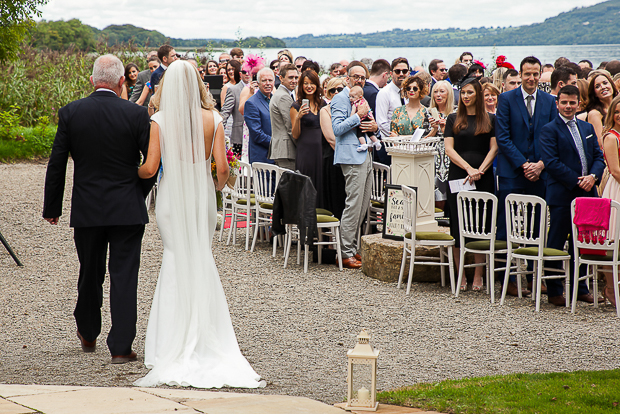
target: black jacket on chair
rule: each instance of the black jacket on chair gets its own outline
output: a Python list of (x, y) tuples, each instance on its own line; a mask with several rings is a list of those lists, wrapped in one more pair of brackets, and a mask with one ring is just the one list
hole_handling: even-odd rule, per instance
[(273, 211), (273, 225), (272, 230), (274, 234), (279, 235), (286, 233), (285, 224), (297, 224), (300, 234), (300, 241), (306, 244), (311, 245), (317, 232), (316, 203), (316, 199), (317, 193), (309, 177), (299, 173), (293, 173), (288, 171), (283, 173), (275, 193)]

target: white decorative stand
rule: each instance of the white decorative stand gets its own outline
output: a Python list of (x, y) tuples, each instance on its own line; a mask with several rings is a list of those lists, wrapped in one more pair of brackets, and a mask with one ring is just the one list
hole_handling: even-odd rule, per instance
[(417, 187), (417, 208), (416, 231), (438, 231), (438, 225), (435, 219), (435, 167), (434, 163), (437, 152), (435, 146), (440, 142), (442, 138), (428, 138), (415, 142), (409, 142), (412, 136), (401, 136), (383, 139), (388, 153), (392, 158), (391, 169), (391, 176), (392, 184)]

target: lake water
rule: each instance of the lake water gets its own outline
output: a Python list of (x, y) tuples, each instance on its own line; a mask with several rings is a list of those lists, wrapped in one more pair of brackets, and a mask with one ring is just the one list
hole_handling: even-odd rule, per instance
[[(429, 62), (436, 57), (442, 59), (450, 66), (465, 50), (473, 53), (475, 59), (482, 60), (486, 65), (492, 64), (494, 56), (505, 55), (508, 62), (512, 63), (517, 69), (521, 60), (527, 56), (533, 55), (539, 58), (543, 64), (548, 63), (552, 64), (557, 58), (563, 56), (574, 62), (578, 62), (583, 59), (591, 60), (595, 68), (602, 62), (620, 58), (620, 45), (579, 45), (557, 46), (508, 46), (448, 47), (435, 47), (375, 48), (289, 48), (295, 57), (302, 56), (317, 61), (324, 67), (328, 67), (333, 63), (343, 59), (350, 60), (365, 58), (375, 59), (384, 58), (390, 62), (396, 57), (406, 57), (412, 67), (418, 65), (427, 67)], [(245, 54), (254, 53), (260, 54), (269, 62), (277, 57), (277, 52), (281, 49), (250, 49), (244, 48)], [(220, 53), (216, 53), (216, 58)]]

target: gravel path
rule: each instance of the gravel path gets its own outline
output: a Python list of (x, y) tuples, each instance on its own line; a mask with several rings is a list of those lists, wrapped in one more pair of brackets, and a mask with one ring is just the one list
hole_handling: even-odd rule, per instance
[[(338, 271), (336, 266), (311, 264), (308, 275), (294, 262), (284, 271), (282, 258), (272, 259), (269, 246), (261, 242), (254, 253), (245, 252), (238, 240), (237, 246), (228, 246), (215, 240), (214, 250), (240, 346), (253, 367), (268, 383), (267, 388), (248, 392), (305, 396), (329, 403), (341, 402), (346, 396), (346, 350), (354, 346), (356, 334), (365, 326), (371, 332), (373, 345), (382, 351), (379, 360), (378, 387), (383, 390), (418, 382), (431, 382), (445, 379), (519, 372), (555, 372), (581, 370), (613, 369), (620, 367), (620, 321), (609, 306), (596, 309), (580, 303), (575, 316), (566, 309), (544, 304), (540, 313), (535, 313), (530, 300), (509, 298), (505, 306), (491, 305), (485, 293), (465, 292), (458, 300), (438, 284), (414, 284), (409, 298), (392, 283), (377, 282), (354, 270)], [(79, 348), (72, 314), (75, 302), (78, 265), (71, 230), (68, 226), (70, 185), (65, 196), (65, 213), (58, 226), (50, 226), (41, 217), (45, 163), (21, 163), (12, 165), (0, 164), (0, 229), (26, 266), (19, 269), (0, 246), (0, 383), (102, 386), (127, 386), (147, 372), (142, 363), (111, 365), (104, 341), (109, 328), (109, 302), (104, 300), (103, 331), (96, 354), (83, 354)], [(162, 256), (162, 246), (153, 213), (144, 238), (140, 276), (138, 332), (134, 347), (142, 358), (148, 314)], [(67, 176), (70, 182), (73, 173), (71, 164)]]

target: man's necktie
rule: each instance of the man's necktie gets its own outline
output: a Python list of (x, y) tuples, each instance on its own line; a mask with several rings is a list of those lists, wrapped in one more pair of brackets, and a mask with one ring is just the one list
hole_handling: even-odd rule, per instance
[(578, 152), (582, 167), (582, 176), (587, 175), (588, 168), (587, 161), (580, 134), (574, 119), (568, 121), (567, 125), (575, 143)]
[(534, 99), (535, 98), (531, 95), (529, 95), (526, 97), (527, 103), (527, 109), (530, 119), (533, 115), (533, 107), (532, 102)]

